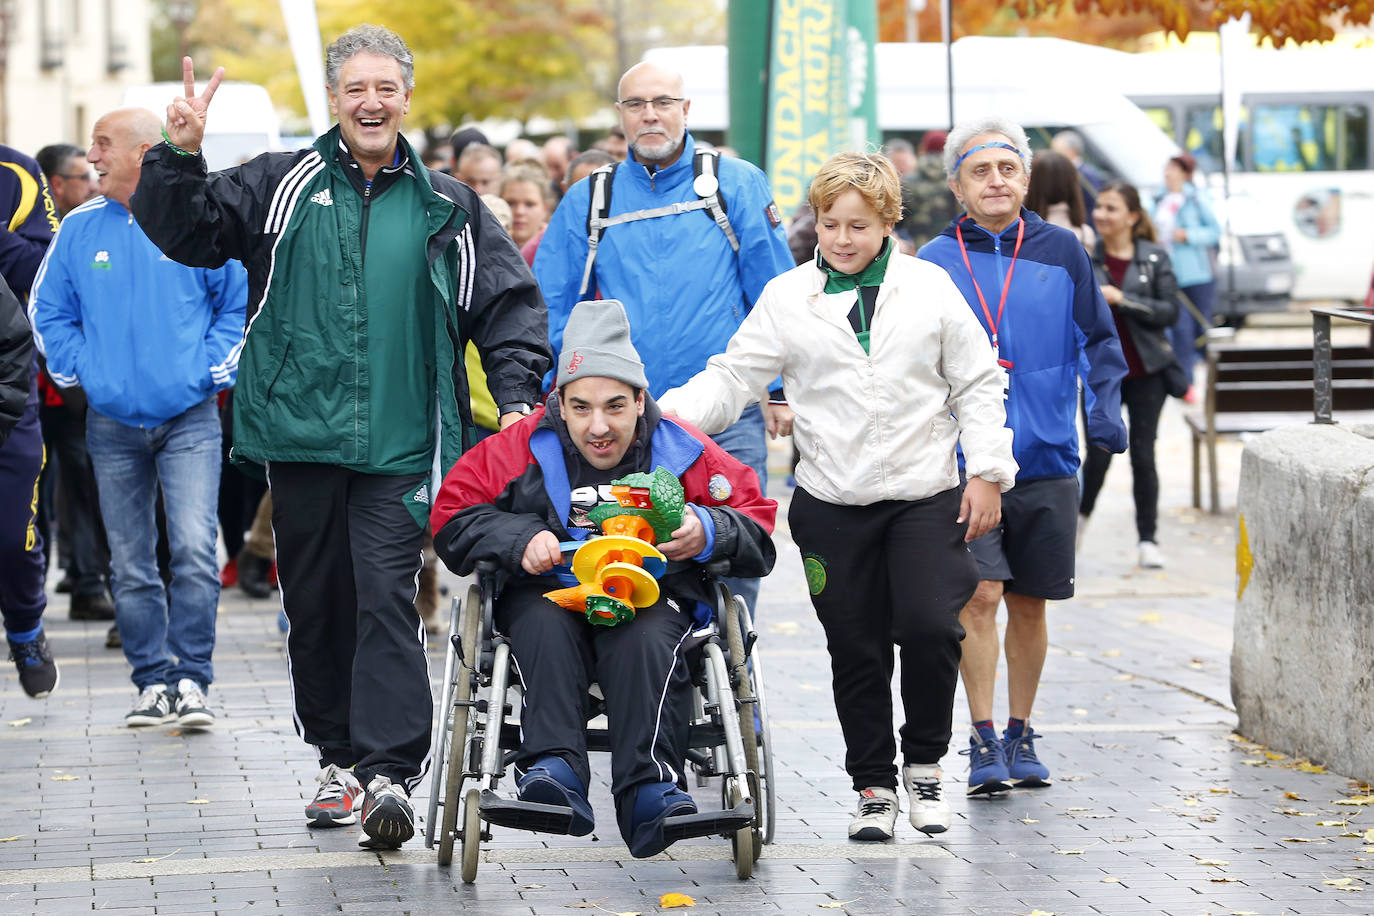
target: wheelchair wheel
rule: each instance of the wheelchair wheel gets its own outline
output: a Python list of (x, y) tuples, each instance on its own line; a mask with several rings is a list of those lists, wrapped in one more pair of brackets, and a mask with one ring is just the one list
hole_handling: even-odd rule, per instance
[(445, 639), (445, 661), (441, 683), (441, 694), (436, 716), (432, 741), (435, 763), (431, 772), (429, 803), (425, 823), (425, 846), (433, 849), (437, 831), (439, 803), (444, 791), (445, 764), (447, 760), (451, 727), (452, 702), (455, 672), (459, 670), (457, 654), (450, 635), (460, 630), (461, 603), (455, 597), (451, 604), (448, 632), (450, 636)]
[[(742, 881), (752, 876), (754, 864), (758, 857), (758, 830), (754, 825), (734, 831), (730, 836), (732, 859), (735, 865), (737, 877)], [(740, 793), (736, 787), (732, 786), (725, 791), (725, 806), (730, 809), (740, 801)]]
[(466, 792), (463, 804), (464, 812), (464, 824), (462, 836), (461, 863), (461, 875), (463, 883), (472, 883), (476, 878), (481, 837), (480, 804), (480, 790), (474, 786)]
[[(746, 764), (754, 779), (754, 787), (761, 787), (762, 773), (759, 764), (759, 753), (755, 698), (744, 645), (744, 632), (748, 622), (748, 614), (743, 602), (727, 593), (725, 629), (732, 684), (738, 710), (741, 736)], [(755, 815), (754, 827), (739, 831), (740, 837), (732, 840), (732, 846), (745, 843), (745, 834), (752, 834), (747, 843), (751, 864), (760, 854), (763, 839), (761, 829), (765, 822), (762, 793), (754, 791)], [(726, 807), (732, 807), (739, 800), (726, 797)], [(750, 873), (742, 873), (739, 877), (747, 878)], [(737, 860), (737, 872), (741, 869)]]
[[(749, 655), (748, 667), (756, 709), (758, 730), (757, 741), (759, 763), (761, 768), (757, 773), (759, 783), (756, 803), (760, 811), (759, 823), (762, 829), (762, 844), (771, 844), (774, 840), (776, 824), (776, 784), (767, 696), (765, 688), (764, 665), (759, 653), (754, 652)], [(737, 599), (742, 617), (744, 632), (752, 630), (752, 620), (743, 601)]]
[[(443, 866), (451, 865), (459, 811), (459, 795), (468, 767), (469, 736), (474, 710), (470, 703), (481, 650), (479, 643), (482, 612), (480, 587), (472, 585), (461, 608), (461, 634), (462, 658), (458, 660), (451, 702), (443, 715), (452, 715), (452, 728), (449, 740), (442, 823), (439, 838), (438, 863)], [(475, 875), (475, 852), (472, 869)], [(475, 802), (469, 807), (476, 812)], [(466, 870), (466, 840), (464, 852)]]

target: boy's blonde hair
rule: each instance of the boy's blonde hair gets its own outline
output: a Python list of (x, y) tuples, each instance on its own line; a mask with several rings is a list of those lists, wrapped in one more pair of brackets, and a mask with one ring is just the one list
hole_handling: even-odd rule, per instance
[(823, 164), (812, 180), (808, 194), (808, 200), (818, 218), (823, 211), (828, 210), (839, 196), (850, 190), (857, 190), (868, 205), (874, 209), (884, 223), (897, 223), (902, 217), (902, 207), (900, 178), (891, 162), (884, 156), (874, 153), (843, 152), (836, 155)]

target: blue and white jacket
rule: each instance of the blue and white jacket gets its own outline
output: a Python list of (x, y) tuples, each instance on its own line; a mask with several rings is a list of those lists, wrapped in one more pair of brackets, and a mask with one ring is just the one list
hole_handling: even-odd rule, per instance
[[(615, 298), (624, 303), (632, 331), (632, 343), (644, 363), (651, 395), (657, 396), (691, 378), (714, 355), (723, 351), (770, 279), (795, 266), (765, 175), (746, 161), (722, 156), (719, 163), (719, 192), (741, 249), (735, 254), (724, 233), (704, 209), (609, 226), (600, 240), (589, 298)], [(561, 350), (563, 329), (578, 298), (588, 250), (588, 217), (591, 181), (585, 178), (570, 188), (554, 213), (536, 254), (533, 271), (548, 308), (550, 339), (554, 354)], [(680, 156), (671, 165), (652, 173), (630, 155), (616, 170), (611, 189), (610, 216), (700, 199), (693, 188), (694, 139), (687, 133)]]
[[(1121, 415), (1120, 385), (1127, 371), (1113, 318), (1097, 284), (1086, 252), (1074, 233), (1048, 223), (1023, 207), (1024, 235), (998, 331), (1000, 360), (1011, 363), (1009, 392), (1006, 404), (1007, 424), (1013, 431), (1013, 455), (1019, 467), (1016, 480), (1074, 476), (1080, 463), (1076, 425), (1078, 364), (1083, 356), (1088, 437), (1091, 445), (1119, 454), (1127, 447), (1127, 431)], [(919, 250), (919, 257), (944, 267), (991, 338), (992, 333), (969, 274), (972, 268), (994, 320), (1017, 236), (1017, 222), (995, 236), (963, 215)], [(966, 268), (954, 229), (961, 225), (970, 263)]]
[(159, 426), (234, 383), (245, 328), (247, 279), (243, 266), (234, 260), (217, 269), (189, 268), (169, 259), (150, 241), (124, 206), (102, 195), (68, 213), (40, 266), (30, 295), (29, 316), (40, 351), (46, 356), (49, 374), (59, 386), (82, 385), (93, 410), (131, 427)]

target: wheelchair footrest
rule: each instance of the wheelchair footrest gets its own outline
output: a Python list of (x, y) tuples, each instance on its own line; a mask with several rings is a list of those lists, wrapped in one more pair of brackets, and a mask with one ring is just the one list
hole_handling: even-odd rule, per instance
[(750, 802), (741, 802), (732, 809), (700, 811), (694, 814), (675, 816), (665, 819), (663, 830), (664, 839), (670, 844), (688, 838), (728, 834), (753, 825), (755, 818), (754, 805)]
[(574, 814), (570, 807), (523, 801), (504, 797), (490, 789), (484, 789), (481, 794), (479, 807), (482, 818), (491, 824), (511, 828), (546, 833), (566, 835), (570, 833)]

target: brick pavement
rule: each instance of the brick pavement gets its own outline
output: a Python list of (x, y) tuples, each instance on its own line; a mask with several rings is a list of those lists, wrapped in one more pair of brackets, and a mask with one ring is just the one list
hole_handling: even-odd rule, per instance
[[(601, 830), (586, 838), (560, 838), (498, 830), (473, 886), (463, 886), (416, 838), (402, 852), (378, 855), (357, 848), (358, 828), (308, 831), (300, 810), (314, 789), (315, 767), (292, 729), (275, 606), (231, 591), (223, 597), (212, 699), (221, 720), (209, 733), (181, 733), (172, 726), (132, 732), (119, 724), (134, 695), (121, 653), (103, 649), (103, 626), (68, 622), (65, 598), (55, 598), (47, 627), (63, 669), (60, 691), (43, 703), (27, 700), (8, 667), (0, 691), (0, 773), (13, 795), (0, 825), (0, 913), (429, 912), (442, 909), (500, 916), (589, 912), (656, 913), (659, 894), (676, 890), (696, 898), (694, 913), (1208, 914), (1347, 914), (1373, 911), (1374, 807), (1339, 805), (1359, 790), (1340, 775), (1305, 771), (1235, 737), (1228, 682), (1233, 602), (1233, 522), (1188, 510), (1187, 434), (1171, 401), (1160, 447), (1163, 484), (1161, 542), (1171, 564), (1163, 573), (1136, 570), (1127, 461), (1115, 464), (1080, 562), (1079, 597), (1051, 608), (1051, 652), (1034, 720), (1057, 785), (974, 802), (961, 795), (966, 761), (953, 752), (944, 760), (956, 823), (942, 838), (924, 839), (901, 820), (897, 841), (852, 845), (843, 836), (852, 802), (830, 698), (823, 639), (807, 603), (799, 563), (783, 527), (778, 570), (765, 586), (760, 625), (778, 770), (778, 835), (749, 882), (736, 881), (724, 841), (692, 840), (651, 861), (633, 861), (618, 840), (605, 781), (592, 789)], [(1233, 495), (1240, 445), (1222, 447), (1223, 472)], [(967, 718), (961, 693), (955, 723)]]

